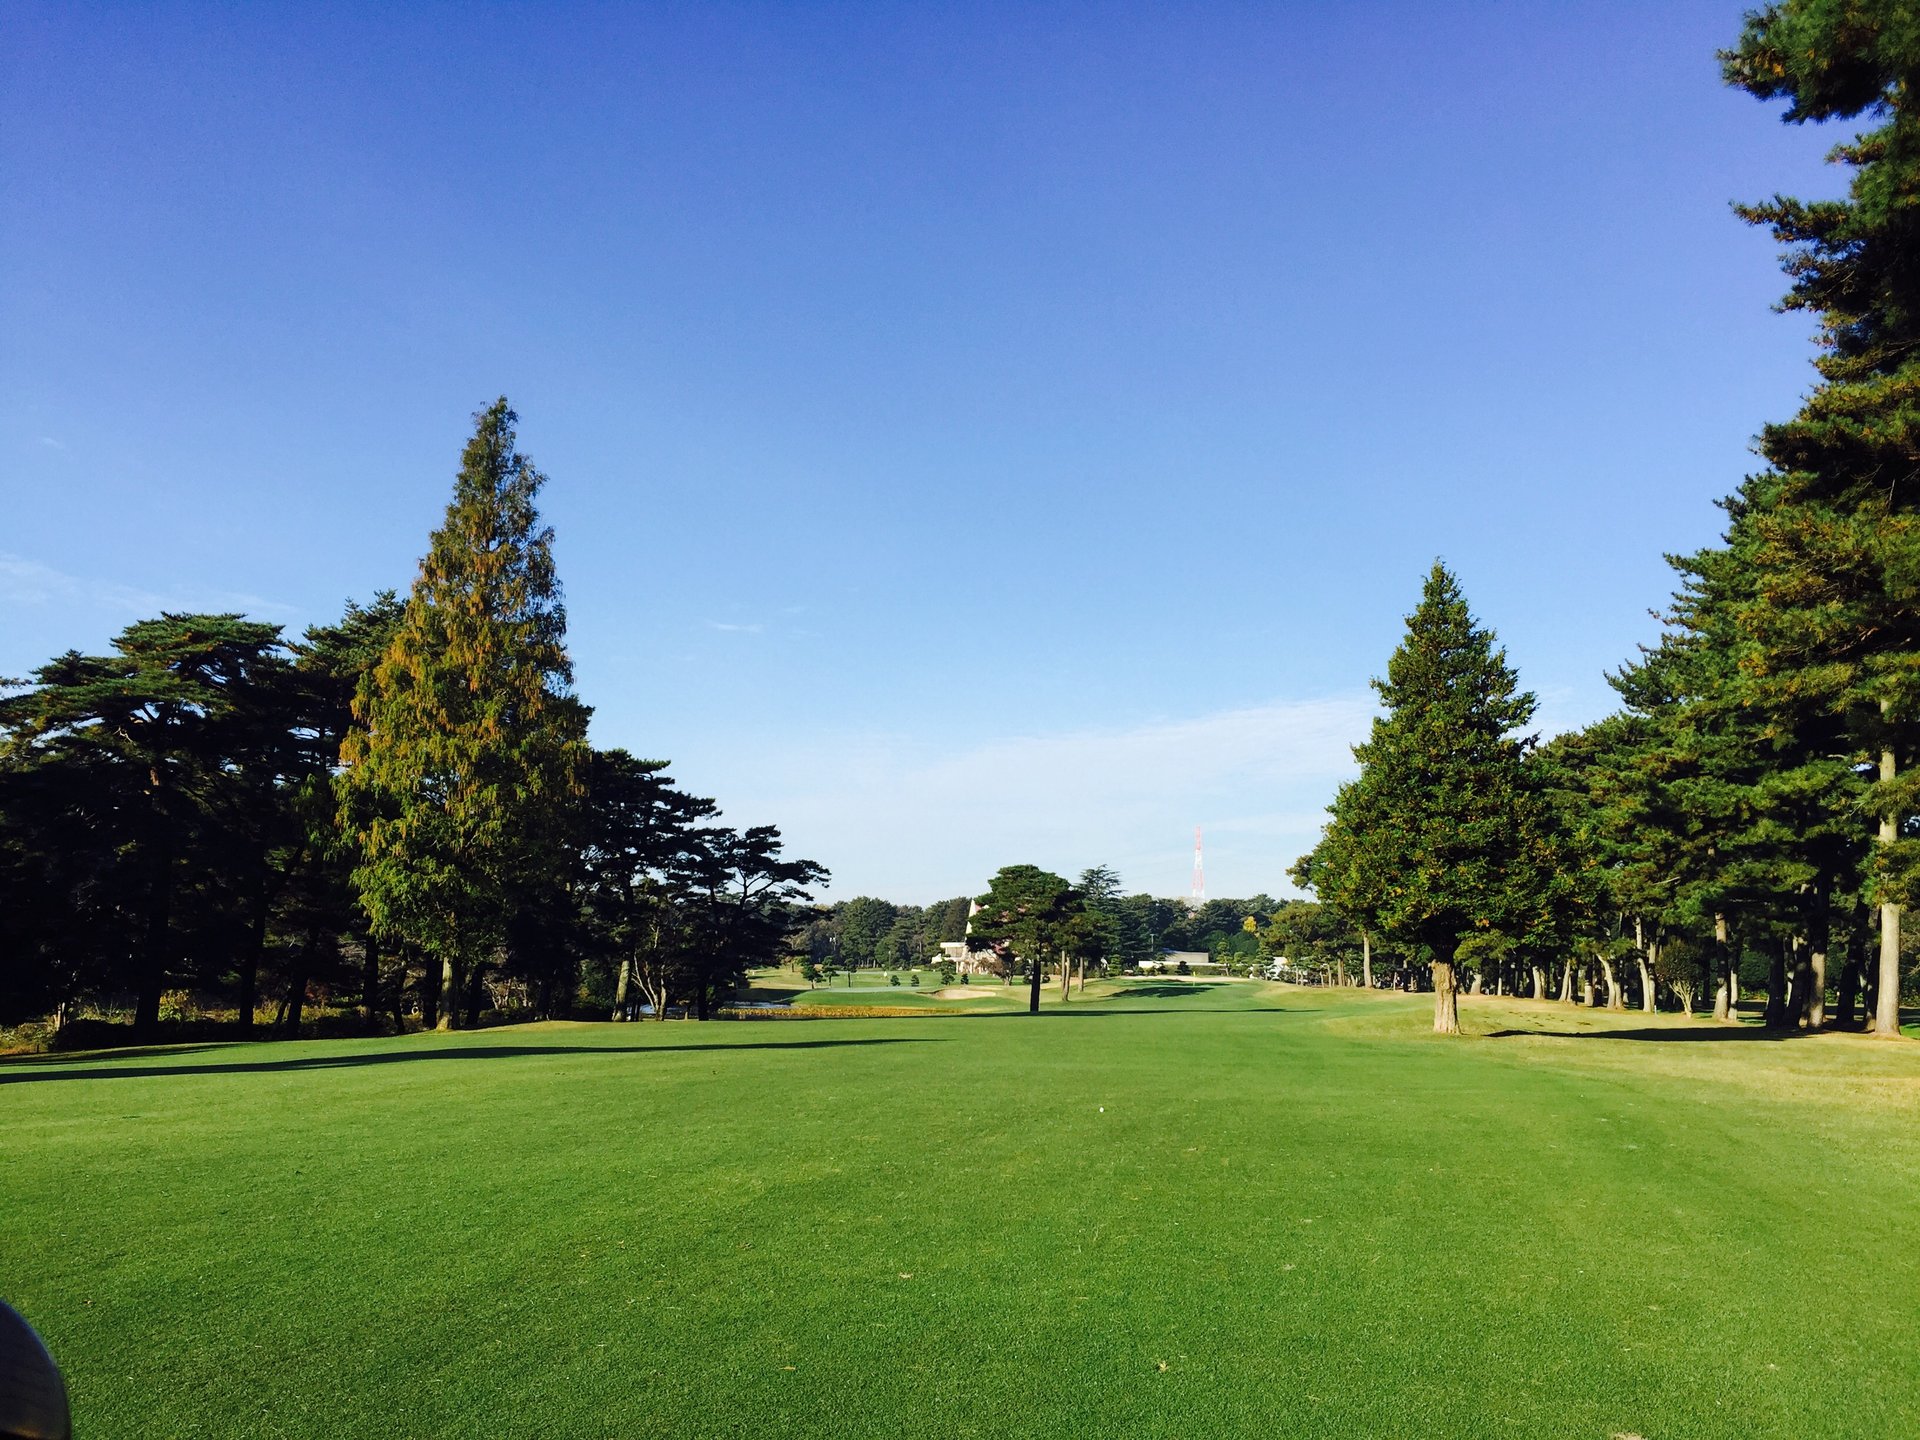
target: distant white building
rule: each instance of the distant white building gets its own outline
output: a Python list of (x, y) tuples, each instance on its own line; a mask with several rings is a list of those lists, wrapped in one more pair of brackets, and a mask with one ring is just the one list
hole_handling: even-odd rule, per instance
[(958, 975), (988, 974), (991, 952), (985, 951), (975, 952), (968, 949), (964, 941), (956, 942), (940, 942), (939, 949), (942, 961), (951, 961)]
[[(958, 975), (990, 974), (989, 961), (992, 953), (988, 951), (971, 951), (964, 940), (956, 942), (940, 942), (939, 947), (941, 959), (952, 963)], [(971, 917), (982, 909), (977, 900), (971, 900), (969, 904), (968, 921), (965, 932), (971, 934)]]
[(1160, 959), (1141, 961), (1140, 968), (1143, 972), (1159, 970), (1178, 970), (1183, 961), (1191, 970), (1203, 965), (1212, 966), (1216, 964), (1210, 953), (1203, 951), (1163, 951)]

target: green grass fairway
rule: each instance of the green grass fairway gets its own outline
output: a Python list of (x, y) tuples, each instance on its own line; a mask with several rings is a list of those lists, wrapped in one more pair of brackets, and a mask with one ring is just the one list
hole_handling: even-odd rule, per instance
[[(936, 992), (948, 987), (933, 970), (901, 971), (902, 985), (893, 987), (887, 979), (888, 972), (863, 971), (835, 976), (831, 983), (823, 982), (811, 987), (789, 970), (764, 970), (753, 974), (747, 998), (755, 1000), (784, 1000), (796, 1007), (895, 1006), (914, 1008), (943, 1008), (965, 1010), (1028, 1007), (1028, 990), (1025, 984), (1008, 986), (997, 980), (956, 980), (953, 984), (986, 990), (990, 994), (961, 1000), (936, 999)], [(916, 987), (907, 982), (916, 972), (921, 983)]]
[(0, 1061), (0, 1292), (39, 1326), (68, 1372), (80, 1436), (1090, 1436), (1894, 1437), (1920, 1433), (1920, 1049), (1840, 1037), (1791, 1040), (1468, 997), (1465, 1039), (1427, 1036), (1427, 998), (1145, 982), (1085, 1005), (946, 1018), (546, 1026), (378, 1041), (188, 1047), (156, 1053)]

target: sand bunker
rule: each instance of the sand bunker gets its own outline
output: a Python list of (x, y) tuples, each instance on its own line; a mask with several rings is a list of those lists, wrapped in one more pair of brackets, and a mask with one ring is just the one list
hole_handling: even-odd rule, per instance
[(957, 999), (990, 998), (1001, 992), (997, 989), (977, 986), (960, 985), (945, 987), (932, 992), (935, 999)]

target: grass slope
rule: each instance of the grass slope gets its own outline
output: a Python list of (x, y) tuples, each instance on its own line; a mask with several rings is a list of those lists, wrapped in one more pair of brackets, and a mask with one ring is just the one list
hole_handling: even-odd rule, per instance
[(1920, 1050), (1843, 1038), (1782, 1041), (1472, 997), (1462, 1005), (1476, 1038), (1427, 1037), (1424, 998), (1147, 983), (1045, 1014), (771, 1024), (552, 1025), (447, 1037), (215, 1047), (0, 1063), (0, 1290), (38, 1324), (68, 1371), (81, 1435), (1001, 1436), (1416, 1435), (1809, 1437), (1920, 1434), (1920, 1251), (1911, 1229), (1920, 1190)]

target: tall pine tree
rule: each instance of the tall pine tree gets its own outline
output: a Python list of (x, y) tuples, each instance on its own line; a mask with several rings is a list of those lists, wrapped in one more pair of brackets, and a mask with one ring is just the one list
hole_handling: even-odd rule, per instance
[(1808, 202), (1779, 196), (1741, 212), (1784, 242), (1792, 287), (1782, 306), (1818, 317), (1822, 382), (1794, 418), (1765, 428), (1760, 448), (1771, 469), (1750, 479), (1731, 505), (1731, 549), (1750, 556), (1759, 573), (1740, 620), (1747, 644), (1741, 667), (1754, 681), (1758, 702), (1792, 716), (1815, 704), (1844, 719), (1853, 744), (1878, 775), (1870, 798), (1881, 944), (1874, 1031), (1897, 1037), (1901, 909), (1920, 898), (1920, 844), (1912, 835), (1920, 788), (1913, 767), (1920, 743), (1920, 332), (1920, 114), (1912, 101), (1920, 75), (1920, 21), (1910, 0), (1786, 0), (1751, 13), (1737, 46), (1722, 56), (1727, 81), (1763, 99), (1785, 99), (1789, 124), (1870, 117), (1877, 123), (1834, 149), (1830, 158), (1853, 171), (1846, 200)]
[(505, 940), (512, 897), (551, 857), (585, 760), (585, 708), (573, 697), (562, 604), (551, 551), (552, 531), (540, 524), (534, 501), (545, 478), (515, 446), (516, 417), (504, 398), (477, 414), (444, 522), (433, 537), (392, 640), (354, 699), (355, 726), (344, 743), (343, 819), (360, 847), (355, 880), (374, 929), (385, 941), (403, 943), (429, 959), (429, 1005), (442, 1029), (476, 1009), (481, 976)]
[(1351, 811), (1338, 819), (1355, 837), (1341, 848), (1350, 893), (1364, 896), (1384, 937), (1430, 963), (1435, 991), (1435, 1031), (1458, 1031), (1456, 961), (1463, 946), (1527, 924), (1532, 866), (1525, 862), (1547, 827), (1543, 803), (1524, 766), (1529, 742), (1516, 734), (1534, 715), (1534, 696), (1517, 690), (1517, 677), (1490, 632), (1475, 623), (1455, 577), (1436, 561), (1384, 680), (1374, 682), (1387, 709), (1355, 752), (1363, 770), (1346, 797)]

